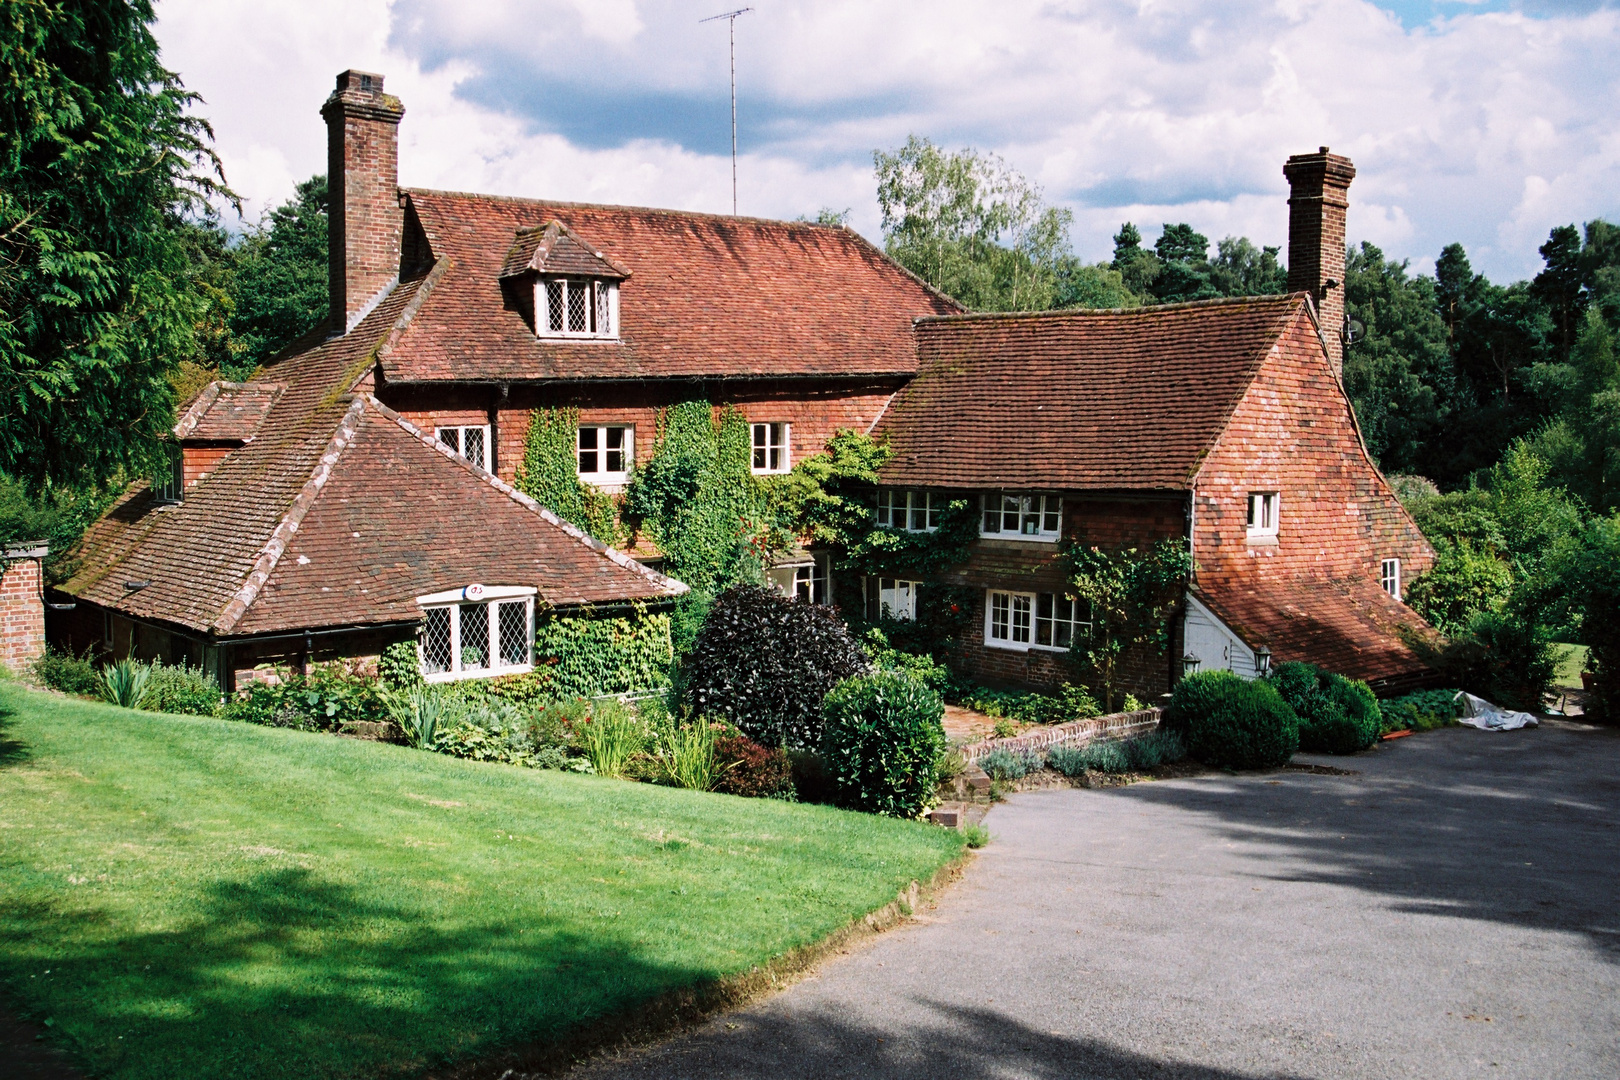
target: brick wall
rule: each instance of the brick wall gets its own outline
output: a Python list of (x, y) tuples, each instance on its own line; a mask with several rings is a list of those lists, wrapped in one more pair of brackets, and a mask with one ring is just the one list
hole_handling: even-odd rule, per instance
[(683, 383), (614, 384), (603, 386), (511, 387), (503, 401), (495, 390), (475, 387), (415, 388), (383, 388), (378, 397), (429, 434), (440, 426), (492, 423), (497, 475), (511, 482), (521, 461), (531, 412), (538, 407), (579, 407), (581, 424), (632, 424), (635, 428), (635, 458), (644, 461), (653, 453), (658, 410), (680, 401), (706, 396), (711, 402), (733, 404), (751, 422), (789, 422), (792, 462), (822, 451), (833, 434), (841, 428), (868, 429), (899, 386), (899, 381), (877, 383), (842, 380), (797, 380), (789, 382), (751, 382), (743, 386), (695, 386)]
[(320, 110), (328, 125), (329, 231), (329, 283), (332, 325), (343, 329), (355, 314), (397, 275), (400, 268), (402, 216), (397, 178), (397, 129), (405, 110), (397, 98), (383, 93), (383, 76), (348, 70), (337, 77), (337, 88)]
[(46, 644), (44, 608), (41, 592), (42, 582), (42, 566), (40, 558), (23, 556), (11, 559), (0, 576), (0, 662), (14, 670), (20, 670), (42, 654)]
[(234, 447), (200, 446), (187, 446), (182, 447), (182, 463), (183, 483), (186, 488), (206, 476), (227, 456), (233, 451)]
[[(1359, 575), (1378, 581), (1381, 559), (1401, 558), (1404, 579), (1410, 580), (1432, 567), (1433, 552), (1366, 454), (1347, 399), (1326, 363), (1307, 317), (1301, 316), (1271, 354), (1202, 468), (1195, 489), (1194, 549), (1199, 578), (1252, 575), (1262, 579), (1302, 576), (1335, 579)], [(1274, 540), (1249, 542), (1246, 521), (1249, 492), (1280, 492), (1279, 532)]]

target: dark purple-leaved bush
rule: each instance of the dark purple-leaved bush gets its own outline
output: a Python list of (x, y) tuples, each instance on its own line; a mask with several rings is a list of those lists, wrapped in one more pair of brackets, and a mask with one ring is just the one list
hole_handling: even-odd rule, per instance
[(870, 666), (865, 654), (834, 610), (787, 598), (772, 590), (750, 584), (730, 587), (716, 599), (682, 667), (684, 697), (698, 715), (726, 718), (752, 739), (770, 747), (814, 748), (819, 744), (822, 728), (821, 703), (827, 692), (844, 679), (864, 673)]

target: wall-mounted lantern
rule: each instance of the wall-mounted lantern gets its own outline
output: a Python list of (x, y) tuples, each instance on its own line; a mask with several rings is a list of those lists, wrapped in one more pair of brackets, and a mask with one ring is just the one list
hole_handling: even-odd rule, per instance
[(1201, 661), (1199, 657), (1189, 651), (1182, 659), (1184, 676), (1193, 674), (1198, 671)]
[(1254, 660), (1256, 675), (1263, 678), (1269, 673), (1271, 661), (1271, 651), (1264, 644), (1255, 649)]

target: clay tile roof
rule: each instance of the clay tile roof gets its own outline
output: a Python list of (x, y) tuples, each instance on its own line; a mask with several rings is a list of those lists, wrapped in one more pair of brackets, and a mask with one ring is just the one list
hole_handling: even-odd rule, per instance
[(1388, 596), (1376, 582), (1361, 577), (1330, 581), (1306, 577), (1268, 580), (1247, 574), (1200, 579), (1193, 593), (1250, 646), (1267, 645), (1275, 661), (1304, 660), (1349, 677), (1363, 679), (1379, 687), (1425, 682), (1436, 675), (1404, 640), (1411, 635), (1434, 642), (1438, 636), (1410, 609)]
[(287, 386), (283, 383), (239, 382), (215, 381), (206, 386), (176, 424), (173, 431), (176, 438), (182, 440), (248, 442)]
[(519, 229), (499, 275), (503, 278), (518, 276), (525, 273), (581, 275), (598, 278), (621, 279), (629, 277), (629, 271), (619, 266), (559, 222), (554, 221), (541, 228)]
[[(381, 366), (391, 382), (727, 377), (907, 375), (917, 368), (912, 319), (960, 311), (851, 230), (836, 227), (658, 210), (407, 190), (412, 220), (419, 222), (435, 259), (451, 267), (419, 316)], [(504, 270), (525, 260), (513, 237), (547, 227), (556, 221), (630, 275), (620, 286), (620, 339), (612, 341), (537, 340), (518, 291), (500, 281)]]
[[(491, 583), (535, 585), (543, 599), (556, 604), (656, 598), (685, 589), (591, 540), (487, 474), (455, 458), (366, 395), (354, 396), (353, 387), (408, 326), (435, 283), (431, 276), (398, 285), (352, 332), (337, 338), (307, 338), (307, 347), (267, 366), (266, 373), (285, 386), (249, 443), (228, 455), (176, 505), (156, 505), (146, 484), (138, 482), (86, 533), (74, 574), (62, 591), (132, 616), (222, 635), (263, 632), (272, 628), (370, 624), (414, 617), (403, 597), (425, 594), (424, 580), (446, 589), (478, 579)], [(370, 511), (378, 515), (376, 528), (361, 522)]]
[(1292, 319), (1305, 316), (1304, 293), (1135, 308), (1008, 315), (969, 315), (921, 320), (917, 325), (920, 373), (893, 401), (874, 429), (888, 437), (896, 454), (881, 474), (886, 484), (1041, 489), (1186, 489), (1199, 462), (1220, 433), (1262, 361)]

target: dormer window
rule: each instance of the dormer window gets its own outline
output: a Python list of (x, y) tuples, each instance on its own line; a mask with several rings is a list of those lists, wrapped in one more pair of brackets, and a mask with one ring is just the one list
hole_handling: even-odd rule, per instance
[(537, 284), (536, 309), (539, 337), (617, 338), (618, 283), (601, 279), (579, 278), (541, 278)]
[(183, 455), (179, 447), (165, 443), (164, 450), (168, 458), (154, 473), (151, 485), (154, 500), (159, 503), (174, 504), (182, 501), (184, 490), (184, 478)]

